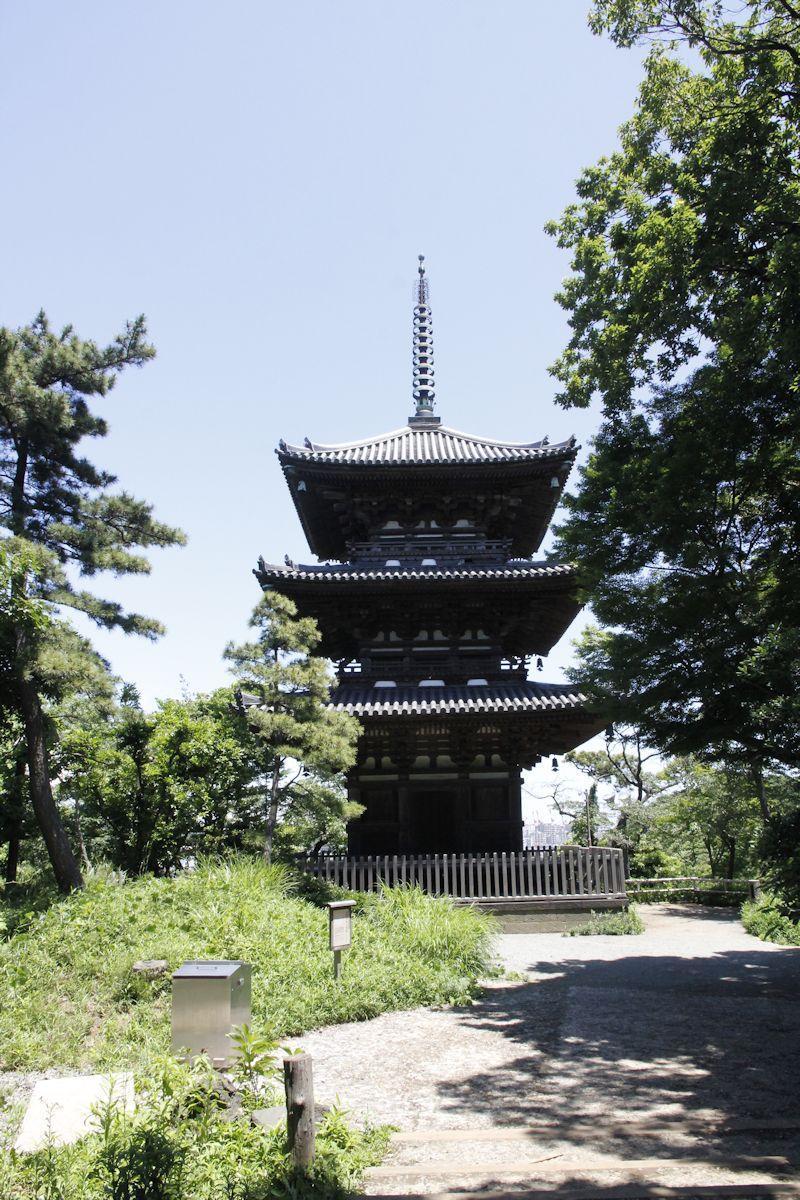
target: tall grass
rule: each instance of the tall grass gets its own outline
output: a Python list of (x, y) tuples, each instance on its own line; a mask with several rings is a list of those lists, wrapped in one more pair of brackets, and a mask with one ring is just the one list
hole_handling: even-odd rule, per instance
[(148, 980), (131, 970), (137, 959), (166, 959), (172, 970), (188, 958), (242, 958), (253, 966), (253, 1026), (277, 1036), (293, 1035), (321, 1025), (369, 1018), (385, 1011), (427, 1004), (467, 1002), (488, 963), (494, 926), (490, 918), (412, 889), (388, 890), (379, 897), (362, 899), (356, 912), (352, 948), (344, 954), (342, 979), (334, 984), (325, 910), (293, 893), (293, 880), (285, 870), (250, 860), (207, 864), (174, 879), (94, 877), (85, 891), (58, 902), (32, 920), (28, 928), (0, 946), (0, 1065), (5, 1069), (39, 1069), (52, 1066), (106, 1068), (125, 1066), (169, 1049), (170, 977)]

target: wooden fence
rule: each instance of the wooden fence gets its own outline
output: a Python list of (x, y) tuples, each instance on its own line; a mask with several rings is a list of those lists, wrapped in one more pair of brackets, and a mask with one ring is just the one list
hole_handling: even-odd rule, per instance
[(331, 884), (355, 891), (377, 891), (382, 884), (416, 886), (428, 893), (475, 901), (546, 899), (561, 900), (624, 899), (626, 894), (623, 855), (619, 848), (547, 847), (517, 852), (459, 854), (346, 856), (323, 855), (301, 862), (304, 869)]
[(721, 904), (737, 904), (746, 899), (755, 899), (760, 893), (759, 879), (698, 877), (661, 877), (648, 879), (630, 878), (625, 882), (629, 899), (669, 901), (678, 899), (703, 901)]

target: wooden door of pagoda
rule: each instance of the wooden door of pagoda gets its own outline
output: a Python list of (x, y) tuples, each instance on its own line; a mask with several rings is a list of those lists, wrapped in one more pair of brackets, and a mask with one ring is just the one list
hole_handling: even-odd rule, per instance
[(410, 799), (410, 818), (411, 854), (423, 854), (454, 851), (459, 846), (457, 792), (455, 788), (442, 785), (413, 791)]

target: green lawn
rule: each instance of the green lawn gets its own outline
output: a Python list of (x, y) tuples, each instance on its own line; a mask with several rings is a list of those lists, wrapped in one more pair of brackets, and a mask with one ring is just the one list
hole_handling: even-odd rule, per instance
[(148, 982), (132, 972), (133, 963), (142, 958), (167, 958), (172, 969), (188, 958), (243, 958), (253, 966), (253, 1027), (280, 1037), (328, 1024), (370, 1018), (384, 1011), (428, 1004), (466, 1002), (473, 993), (477, 977), (487, 969), (494, 924), (485, 915), (404, 889), (361, 901), (354, 920), (353, 948), (345, 953), (341, 982), (333, 983), (325, 909), (292, 893), (286, 873), (248, 859), (204, 866), (173, 879), (144, 878), (125, 882), (96, 878), (80, 893), (59, 901), (33, 919), (27, 930), (0, 944), (0, 1069), (119, 1067), (140, 1062), (169, 1048), (170, 976)]

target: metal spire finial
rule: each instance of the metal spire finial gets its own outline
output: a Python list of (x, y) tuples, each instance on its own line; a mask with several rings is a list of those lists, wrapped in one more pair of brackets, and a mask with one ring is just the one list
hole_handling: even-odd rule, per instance
[(415, 418), (424, 421), (439, 421), (434, 416), (435, 391), (434, 380), (432, 332), (432, 321), (429, 303), (429, 286), (424, 264), (424, 256), (419, 254), (418, 281), (416, 287), (416, 301), (413, 317), (413, 393), (416, 409)]

